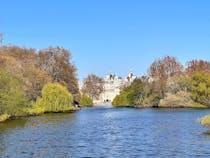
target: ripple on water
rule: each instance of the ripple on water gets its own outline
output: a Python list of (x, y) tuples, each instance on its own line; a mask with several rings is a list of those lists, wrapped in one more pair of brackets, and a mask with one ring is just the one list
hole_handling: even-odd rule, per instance
[(0, 124), (0, 157), (58, 157), (92, 157), (90, 158), (97, 157), (127, 157), (131, 158), (142, 157), (194, 157), (199, 156), (206, 157), (210, 157), (210, 132), (206, 130), (194, 121), (198, 118), (210, 112), (210, 110), (163, 110), (141, 109), (117, 108), (87, 108), (75, 113), (65, 114), (50, 114), (43, 116), (25, 118), (9, 121), (3, 124)]

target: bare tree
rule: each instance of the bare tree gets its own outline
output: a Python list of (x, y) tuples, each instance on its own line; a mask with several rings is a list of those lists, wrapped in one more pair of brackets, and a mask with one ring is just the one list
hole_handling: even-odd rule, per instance
[(87, 76), (88, 77), (84, 79), (84, 83), (82, 89), (82, 93), (87, 94), (90, 98), (94, 100), (95, 99), (99, 99), (100, 94), (104, 91), (104, 80), (101, 78), (93, 74), (91, 74)]
[(168, 77), (172, 77), (181, 73), (183, 68), (183, 67), (179, 61), (177, 61), (175, 57), (173, 57), (167, 56), (163, 58), (158, 60), (155, 60), (152, 64), (149, 69), (149, 73), (150, 77), (160, 79), (167, 79)]
[(3, 33), (0, 33), (0, 46), (2, 46), (3, 42)]
[(210, 73), (210, 62), (202, 60), (192, 60), (188, 62), (187, 61), (186, 67), (186, 71), (188, 74), (192, 74), (198, 71), (199, 71), (199, 72)]

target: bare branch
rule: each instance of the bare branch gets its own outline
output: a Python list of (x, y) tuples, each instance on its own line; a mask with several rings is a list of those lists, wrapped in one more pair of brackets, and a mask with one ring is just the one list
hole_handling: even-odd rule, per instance
[(2, 46), (3, 42), (3, 35), (4, 37), (3, 33), (0, 33), (0, 46)]

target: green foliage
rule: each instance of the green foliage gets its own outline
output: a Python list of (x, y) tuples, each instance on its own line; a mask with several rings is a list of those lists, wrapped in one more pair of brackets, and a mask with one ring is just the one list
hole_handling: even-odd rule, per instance
[(157, 93), (152, 93), (146, 97), (144, 101), (144, 106), (149, 107), (158, 107), (159, 103), (161, 98), (160, 97)]
[(84, 95), (81, 95), (79, 104), (81, 105), (79, 106), (86, 107), (92, 107), (93, 105), (93, 100), (89, 97), (87, 95), (83, 94)]
[(74, 106), (73, 105), (73, 96), (68, 92), (67, 88), (63, 86), (58, 83), (48, 83), (43, 87), (42, 92), (42, 98), (39, 98), (33, 106), (34, 109), (41, 108), (41, 109), (44, 108), (44, 111), (47, 112), (58, 112), (75, 110)]
[(29, 106), (29, 102), (25, 95), (25, 94), (21, 87), (21, 83), (16, 77), (2, 69), (0, 69), (0, 115), (5, 114), (7, 114), (13, 116), (17, 116), (24, 115), (24, 110), (22, 110), (28, 106)]
[(124, 88), (124, 89), (121, 93), (120, 95), (116, 96), (112, 103), (113, 106), (130, 106), (141, 105), (143, 103), (144, 97), (143, 84), (141, 80), (140, 79), (136, 79), (130, 86)]
[[(79, 98), (78, 80), (76, 76), (76, 69), (75, 65), (71, 61), (71, 54), (68, 50), (59, 47), (44, 49), (37, 51), (34, 49), (23, 48), (16, 46), (2, 46), (0, 49), (0, 114), (1, 118), (5, 118), (5, 114), (9, 115), (12, 117), (16, 116), (37, 115), (45, 112), (46, 111), (64, 111), (74, 109), (76, 109), (72, 106), (73, 98), (68, 92), (69, 90), (77, 102)], [(62, 94), (58, 95), (52, 91), (46, 92), (47, 98), (45, 97), (41, 98), (41, 92), (44, 86), (47, 82), (57, 82), (67, 87), (68, 90), (64, 89), (63, 91), (57, 87), (57, 91)], [(32, 106), (31, 107), (32, 102), (37, 102)], [(53, 101), (53, 97), (55, 97), (55, 102)], [(64, 94), (64, 90), (67, 93)], [(41, 106), (38, 104), (44, 104)]]
[(76, 72), (77, 70), (74, 64), (71, 60), (71, 52), (63, 48), (59, 47), (51, 47), (37, 51), (31, 48), (23, 48), (16, 46), (4, 46), (0, 48), (0, 67), (2, 66), (7, 70), (11, 70), (10, 72), (19, 77), (20, 77), (21, 81), (25, 81), (25, 85), (24, 89), (29, 97), (34, 101), (40, 96), (41, 89), (42, 89), (44, 84), (48, 82), (57, 82), (63, 85), (65, 85), (74, 97), (75, 100), (77, 100), (79, 95), (78, 81)]
[(33, 104), (33, 106), (29, 108), (26, 108), (25, 110), (26, 114), (31, 116), (35, 115), (39, 115), (44, 113), (45, 111), (44, 107), (40, 106), (36, 104)]
[(158, 107), (159, 101), (163, 98), (164, 98), (166, 91), (167, 91), (166, 84), (165, 80), (159, 80), (161, 79), (157, 80), (156, 80), (150, 83), (146, 83), (149, 85), (147, 86), (146, 86), (148, 90), (147, 91), (146, 96), (144, 102), (145, 105), (146, 103), (146, 106)]
[(194, 101), (204, 105), (210, 106), (210, 75), (205, 73), (197, 72), (192, 76), (191, 81), (191, 96)]
[(0, 115), (0, 122), (3, 122), (7, 120), (8, 118), (9, 120), (10, 115), (6, 114), (2, 114), (4, 115)]
[(190, 81), (191, 83), (191, 78), (189, 77), (180, 77), (176, 80), (177, 84), (178, 82), (179, 88), (178, 90), (186, 91), (190, 92), (191, 90), (191, 85)]
[(114, 99), (112, 104), (115, 106), (158, 106), (160, 99), (162, 99), (164, 95), (165, 89), (165, 81), (164, 83), (160, 80), (158, 80), (154, 82), (148, 83), (150, 82), (142, 82), (142, 80), (140, 79), (136, 79), (131, 85), (123, 89), (123, 91)]
[(193, 108), (206, 108), (208, 105), (210, 108), (210, 74), (198, 72), (190, 76), (184, 75), (176, 77), (170, 77), (166, 80), (157, 79), (152, 82), (143, 82), (139, 79), (135, 80), (131, 85), (123, 89), (123, 90), (113, 101), (113, 106), (138, 106), (161, 107), (170, 107), (174, 108), (178, 107)]
[(121, 94), (116, 96), (113, 101), (112, 104), (114, 106), (127, 106), (131, 105), (129, 102), (128, 95), (129, 93), (124, 92), (122, 93)]

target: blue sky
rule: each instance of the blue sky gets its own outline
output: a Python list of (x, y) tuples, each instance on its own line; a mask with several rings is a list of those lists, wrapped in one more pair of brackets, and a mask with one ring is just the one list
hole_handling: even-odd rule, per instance
[(183, 63), (192, 59), (201, 59), (210, 60), (210, 0), (73, 0), (1, 0), (0, 7), (0, 32), (4, 32), (4, 44), (11, 44), (39, 49), (51, 46), (62, 46), (68, 49), (72, 52), (73, 59), (78, 69), (78, 75), (80, 79), (91, 73), (101, 76), (111, 72), (124, 76), (131, 70), (138, 76), (145, 74), (150, 64), (156, 59), (168, 55), (174, 56)]

